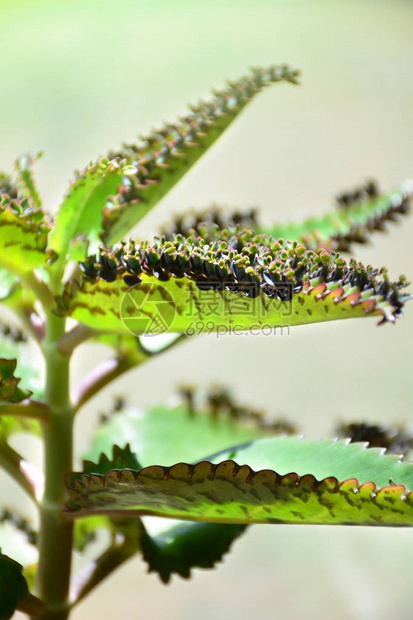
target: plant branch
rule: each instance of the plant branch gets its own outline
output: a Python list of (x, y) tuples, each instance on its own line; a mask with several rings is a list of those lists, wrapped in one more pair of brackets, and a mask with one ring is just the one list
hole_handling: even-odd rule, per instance
[(40, 278), (36, 272), (31, 272), (21, 277), (21, 281), (30, 289), (41, 302), (45, 310), (53, 308), (55, 304), (54, 299), (52, 293), (46, 283)]
[(4, 403), (0, 405), (0, 416), (8, 416), (28, 418), (35, 419), (42, 422), (47, 422), (50, 414), (50, 408), (43, 403), (35, 400), (29, 400), (19, 403)]
[(107, 386), (113, 381), (128, 371), (137, 366), (145, 360), (141, 356), (124, 354), (113, 359), (105, 361), (100, 364), (88, 374), (85, 378), (75, 389), (72, 396), (75, 406), (75, 411), (77, 411), (89, 400), (102, 389)]
[(75, 411), (78, 411), (82, 406), (102, 389), (107, 386), (123, 374), (171, 348), (186, 339), (186, 335), (180, 335), (172, 342), (159, 351), (150, 351), (143, 346), (137, 337), (137, 348), (130, 348), (121, 353), (115, 358), (103, 362), (88, 374), (85, 378), (74, 390), (72, 396), (75, 406)]
[(37, 485), (36, 482), (36, 476), (33, 475), (31, 480), (27, 472), (32, 471), (33, 466), (25, 461), (22, 456), (4, 441), (0, 441), (0, 466), (12, 477), (34, 502), (37, 506), (41, 484), (39, 484), (39, 476), (37, 476)]
[(112, 545), (98, 558), (86, 566), (73, 578), (70, 593), (70, 597), (73, 607), (78, 603), (108, 576), (121, 565), (139, 551), (140, 547), (140, 536), (137, 529), (137, 533), (135, 537), (128, 536), (126, 537), (120, 534), (116, 534)]
[(27, 614), (32, 618), (36, 618), (41, 616), (45, 610), (45, 604), (41, 600), (29, 593), (25, 598), (18, 603), (17, 609), (23, 613)]
[(98, 332), (84, 325), (79, 323), (74, 328), (67, 332), (61, 337), (57, 343), (58, 350), (62, 355), (66, 356), (70, 356), (73, 352), (75, 348), (90, 338)]
[(23, 310), (24, 319), (25, 323), (35, 339), (39, 344), (44, 339), (45, 333), (45, 328), (44, 323), (41, 317), (35, 312)]
[(16, 315), (22, 322), (24, 326), (37, 343), (40, 344), (44, 337), (44, 324), (42, 319), (36, 312), (33, 307), (29, 306), (18, 307), (12, 309)]

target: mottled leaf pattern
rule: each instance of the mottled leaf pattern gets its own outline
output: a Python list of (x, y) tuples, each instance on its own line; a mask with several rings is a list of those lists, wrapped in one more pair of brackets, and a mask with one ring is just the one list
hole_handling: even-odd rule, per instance
[(220, 239), (213, 241), (207, 237), (188, 240), (179, 236), (172, 241), (157, 239), (154, 244), (135, 245), (133, 241), (101, 252), (99, 257), (91, 256), (80, 265), (84, 273), (81, 283), (73, 282), (68, 285), (62, 296), (57, 298), (59, 311), (95, 329), (137, 335), (169, 332), (189, 335), (219, 329), (232, 329), (240, 331), (251, 328), (259, 330), (264, 326), (289, 326), (370, 315), (381, 317), (381, 322), (394, 321), (408, 296), (403, 291), (406, 285), (404, 278), (395, 283), (389, 282), (386, 271), (365, 267), (353, 260), (348, 264), (334, 252), (330, 255), (324, 250), (312, 251), (297, 243), (280, 240), (246, 231), (236, 233), (229, 229), (221, 231)]
[(230, 451), (230, 460), (219, 461), (216, 465), (205, 460), (195, 465), (179, 463), (170, 467), (150, 466), (139, 471), (114, 470), (104, 475), (73, 473), (66, 478), (70, 500), (67, 511), (75, 517), (87, 514), (148, 515), (207, 522), (248, 524), (259, 523), (355, 524), (362, 525), (413, 525), (413, 463), (404, 463), (392, 455), (383, 455), (383, 449), (367, 449), (361, 444), (350, 444), (345, 441), (318, 441), (284, 437), (275, 437), (254, 442), (248, 446)]
[(26, 199), (20, 200), (12, 199), (6, 194), (0, 196), (0, 267), (8, 271), (15, 276), (22, 276), (35, 268), (45, 264), (52, 254), (46, 251), (47, 241), (47, 234), (50, 229), (44, 218), (43, 212), (30, 206)]

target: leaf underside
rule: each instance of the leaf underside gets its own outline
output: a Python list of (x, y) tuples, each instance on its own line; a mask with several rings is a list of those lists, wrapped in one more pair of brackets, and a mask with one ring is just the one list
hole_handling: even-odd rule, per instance
[[(194, 521), (239, 524), (262, 523), (353, 524), (364, 525), (413, 525), (413, 463), (404, 463), (393, 455), (384, 455), (380, 449), (365, 449), (365, 445), (338, 441), (324, 441), (320, 442), (289, 437), (276, 437), (259, 440), (244, 448), (234, 449), (230, 454), (231, 458), (215, 464), (205, 460), (194, 465), (179, 463), (170, 467), (150, 466), (139, 471), (125, 470), (113, 470), (104, 475), (75, 473), (69, 475), (66, 481), (70, 500), (67, 514), (74, 517), (88, 514), (131, 515), (149, 515)], [(238, 463), (248, 462), (259, 471), (254, 471), (249, 465), (239, 465), (231, 459), (237, 459)]]
[(168, 583), (172, 574), (177, 574), (184, 578), (190, 578), (192, 568), (213, 568), (217, 562), (221, 561), (224, 554), (228, 552), (233, 541), (245, 531), (246, 525), (203, 523), (182, 523), (155, 537), (150, 537), (144, 529), (141, 542), (144, 561), (148, 562), (148, 572), (157, 572), (164, 583)]

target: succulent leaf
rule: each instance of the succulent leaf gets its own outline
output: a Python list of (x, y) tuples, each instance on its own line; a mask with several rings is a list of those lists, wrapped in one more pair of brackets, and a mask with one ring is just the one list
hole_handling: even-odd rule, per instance
[(39, 379), (39, 372), (29, 355), (27, 343), (28, 343), (28, 337), (27, 333), (17, 326), (9, 324), (5, 322), (0, 322), (0, 358), (6, 358), (10, 360), (17, 361), (17, 373), (21, 378), (25, 386), (35, 398), (40, 397), (44, 387)]
[(29, 153), (28, 154), (22, 155), (17, 158), (15, 166), (17, 177), (17, 184), (19, 192), (19, 196), (27, 199), (34, 208), (40, 208), (42, 203), (37, 190), (36, 187), (32, 172), (32, 167), (36, 160), (40, 158), (42, 154), (40, 152), (35, 156)]
[(27, 199), (18, 200), (12, 199), (4, 193), (0, 198), (0, 267), (17, 276), (21, 276), (44, 264), (51, 257), (51, 253), (46, 251), (47, 241), (47, 235), (50, 229), (41, 210), (31, 206)]
[(22, 574), (22, 566), (6, 555), (3, 555), (0, 549), (0, 620), (7, 620), (12, 617), (20, 601), (24, 599), (28, 594), (28, 588), (27, 583)]
[(113, 455), (111, 459), (105, 454), (101, 452), (98, 462), (94, 462), (87, 460), (83, 461), (83, 471), (86, 473), (97, 473), (104, 474), (113, 469), (141, 469), (141, 466), (135, 455), (131, 450), (128, 443), (124, 448), (120, 448), (117, 444), (113, 446)]
[(257, 232), (264, 232), (277, 238), (280, 237), (299, 241), (311, 249), (323, 247), (329, 250), (349, 251), (353, 243), (366, 243), (374, 230), (383, 231), (386, 222), (396, 220), (398, 216), (408, 213), (410, 209), (410, 201), (413, 194), (413, 180), (408, 180), (394, 191), (384, 194), (379, 194), (375, 184), (368, 182), (365, 187), (338, 196), (337, 201), (340, 208), (335, 212), (330, 212), (323, 215), (311, 217), (302, 222), (282, 224), (278, 224), (268, 227), (257, 227)]
[[(205, 460), (194, 465), (179, 463), (170, 467), (151, 466), (138, 471), (114, 470), (104, 475), (73, 473), (67, 476), (66, 483), (71, 501), (67, 505), (68, 516), (76, 517), (88, 514), (133, 515), (148, 515), (204, 522), (241, 524), (260, 523), (352, 524), (365, 525), (413, 525), (413, 463), (401, 462), (395, 455), (384, 455), (381, 449), (366, 449), (362, 444), (350, 444), (344, 441), (316, 441), (290, 437), (276, 437), (257, 441), (244, 448), (234, 449), (231, 454), (238, 462), (226, 460), (214, 464)], [(247, 462), (252, 465), (240, 465)]]
[[(25, 334), (18, 329), (3, 323), (0, 327), (3, 336), (0, 343), (0, 414), (3, 404), (7, 407), (7, 415), (0, 415), (0, 442), (7, 442), (11, 435), (19, 433), (30, 433), (40, 436), (41, 430), (39, 422), (35, 419), (23, 417), (14, 417), (10, 414), (10, 405), (18, 403), (39, 391), (37, 375), (32, 365), (25, 364), (24, 350), (25, 340)], [(22, 389), (18, 386), (21, 380), (15, 376), (16, 365), (18, 374), (22, 376), (25, 386), (32, 389)]]
[[(112, 468), (120, 468), (118, 454), (123, 452), (138, 454), (141, 462), (146, 465), (155, 462), (171, 462), (189, 457), (193, 461), (212, 451), (221, 450), (234, 443), (238, 444), (270, 434), (292, 430), (284, 424), (267, 424), (258, 412), (239, 406), (223, 388), (216, 388), (204, 396), (184, 386), (181, 390), (181, 401), (175, 405), (153, 407), (140, 411), (117, 402), (114, 411), (104, 424), (97, 430), (87, 455), (88, 459), (99, 462), (96, 467), (89, 461), (84, 462), (84, 473), (103, 473), (102, 462), (105, 472)], [(232, 541), (243, 532), (244, 527), (221, 525), (183, 523), (177, 526), (173, 523), (164, 528), (162, 533), (153, 536), (144, 531), (142, 541), (143, 553), (151, 571), (158, 571), (162, 580), (166, 583), (173, 572), (187, 578), (192, 567), (212, 567), (228, 549)], [(79, 544), (84, 545), (102, 525), (98, 516), (96, 522), (89, 522), (89, 518), (76, 520), (81, 523), (77, 537)], [(112, 445), (114, 436), (121, 444), (130, 442), (123, 451)], [(110, 462), (103, 453), (112, 454), (113, 449), (113, 457)], [(159, 441), (160, 437), (168, 437), (168, 441)], [(122, 466), (137, 469), (130, 464)], [(116, 529), (116, 524), (112, 524), (112, 529)]]
[(85, 169), (76, 174), (65, 195), (57, 213), (54, 226), (49, 236), (49, 248), (56, 252), (60, 257), (59, 264), (64, 262), (71, 241), (75, 240), (78, 235), (83, 235), (92, 244), (89, 249), (93, 249), (100, 240), (102, 210), (109, 195), (116, 193), (118, 188), (135, 169), (119, 159), (110, 159), (103, 158), (89, 164)]
[[(240, 406), (221, 390), (216, 390), (208, 394), (207, 402), (189, 403), (185, 396), (180, 402), (161, 406), (153, 406), (142, 410), (126, 406), (113, 414), (106, 423), (102, 424), (96, 431), (90, 448), (85, 456), (89, 461), (97, 461), (101, 453), (112, 454), (113, 438), (115, 437), (118, 444), (129, 446), (132, 453), (136, 454), (142, 466), (164, 462), (177, 462), (184, 459), (193, 462), (206, 455), (225, 449), (231, 445), (242, 444), (271, 434), (292, 432), (285, 424), (267, 423), (260, 413)], [(111, 463), (113, 463), (119, 448), (114, 446), (115, 453)], [(198, 397), (192, 396), (191, 400), (200, 401)], [(121, 469), (113, 464), (112, 469)], [(103, 473), (99, 469), (93, 473)], [(158, 439), (167, 437), (168, 441)], [(87, 473), (92, 473), (90, 467)]]
[(17, 363), (17, 359), (12, 359), (0, 358), (0, 402), (4, 402), (17, 403), (29, 397), (33, 393), (29, 390), (23, 390), (18, 387), (18, 385), (21, 379), (15, 377), (14, 373)]
[(406, 281), (402, 276), (398, 282), (391, 283), (385, 270), (374, 269), (351, 260), (348, 264), (334, 252), (328, 254), (324, 249), (312, 251), (297, 243), (255, 234), (251, 231), (220, 230), (220, 238), (213, 240), (208, 237), (192, 239), (176, 236), (173, 241), (156, 238), (153, 244), (145, 242), (138, 246), (132, 241), (107, 249), (102, 249), (98, 258), (93, 255), (80, 264), (83, 273), (80, 284), (71, 281), (61, 297), (57, 297), (58, 311), (98, 330), (139, 335), (169, 332), (190, 335), (207, 331), (235, 329), (239, 331), (253, 327), (259, 330), (262, 326), (281, 327), (353, 317), (380, 316), (382, 322), (395, 320), (409, 296), (405, 293)]
[(141, 543), (143, 556), (148, 565), (148, 572), (157, 572), (164, 583), (168, 583), (172, 574), (177, 574), (186, 579), (190, 578), (192, 568), (213, 568), (216, 563), (222, 560), (224, 554), (228, 552), (232, 544), (246, 529), (246, 525), (219, 524), (213, 523), (183, 523), (172, 527), (155, 537), (150, 537), (144, 529)]
[(251, 229), (256, 230), (258, 226), (257, 213), (257, 209), (253, 208), (244, 210), (236, 209), (225, 209), (213, 204), (210, 208), (198, 210), (192, 209), (180, 215), (176, 215), (172, 223), (162, 228), (162, 234), (166, 240), (171, 241), (178, 235), (194, 238), (208, 236), (218, 239), (221, 230), (235, 227), (239, 229)]
[(168, 124), (158, 131), (142, 139), (142, 143), (135, 145), (127, 145), (122, 151), (111, 153), (110, 157), (126, 158), (128, 163), (137, 167), (138, 171), (136, 175), (131, 177), (125, 185), (120, 187), (117, 195), (108, 200), (104, 213), (104, 240), (107, 245), (117, 242), (167, 193), (227, 128), (249, 101), (262, 89), (272, 83), (283, 81), (297, 83), (298, 72), (286, 66), (271, 66), (267, 68), (254, 68), (250, 75), (230, 84), (226, 90), (216, 92), (211, 100), (192, 106), (190, 114), (173, 124)]
[(226, 228), (251, 228), (257, 233), (264, 233), (273, 237), (298, 241), (310, 249), (324, 248), (328, 250), (344, 251), (348, 252), (351, 248), (352, 243), (366, 243), (374, 230), (383, 231), (387, 221), (396, 221), (399, 216), (410, 212), (410, 201), (413, 194), (413, 181), (407, 181), (397, 189), (386, 194), (379, 194), (376, 184), (369, 181), (365, 186), (337, 196), (337, 204), (340, 208), (322, 215), (312, 217), (300, 222), (277, 223), (271, 226), (261, 226), (257, 219), (257, 209), (231, 210), (219, 208), (216, 204), (211, 209), (192, 210), (176, 217), (172, 224), (163, 228), (163, 234), (167, 240), (171, 240), (178, 234), (193, 238), (200, 236), (215, 240), (219, 239), (222, 230)]

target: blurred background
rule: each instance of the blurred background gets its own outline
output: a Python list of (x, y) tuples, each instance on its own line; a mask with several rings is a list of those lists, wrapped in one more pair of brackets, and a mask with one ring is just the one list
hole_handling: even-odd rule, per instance
[[(385, 190), (413, 176), (413, 3), (407, 0), (350, 0), (346, 2), (266, 0), (207, 0), (178, 1), (120, 0), (0, 1), (0, 170), (11, 171), (16, 155), (28, 151), (45, 152), (35, 169), (46, 209), (55, 210), (74, 169), (83, 167), (88, 161), (184, 112), (185, 106), (246, 72), (250, 66), (286, 62), (302, 69), (302, 86), (279, 85), (266, 91), (255, 100), (213, 148), (140, 225), (135, 236), (153, 235), (174, 214), (193, 206), (204, 207), (214, 202), (229, 206), (259, 206), (262, 220), (268, 223), (331, 209), (334, 194), (374, 176)], [(75, 610), (73, 620), (90, 618), (135, 620), (250, 619), (359, 619), (411, 618), (411, 593), (413, 585), (413, 530), (285, 526), (253, 526), (215, 571), (194, 571), (190, 582), (175, 577), (167, 587), (138, 559), (130, 561)], [(196, 384), (226, 383), (240, 401), (266, 410), (272, 417), (287, 416), (309, 437), (331, 436), (337, 421), (363, 419), (376, 422), (413, 423), (413, 307), (406, 306), (406, 316), (395, 324), (377, 328), (374, 319), (292, 328), (290, 336), (201, 337), (165, 354), (135, 373), (128, 374), (84, 408), (76, 427), (79, 456), (86, 448), (98, 414), (113, 395), (128, 393), (136, 405), (149, 405), (171, 397), (179, 381)], [(375, 266), (387, 265), (393, 279), (404, 273), (413, 280), (412, 216), (386, 233), (375, 233), (372, 245), (357, 248), (355, 257)], [(73, 364), (73, 379), (80, 378), (106, 350), (89, 347), (80, 350)], [(11, 506), (29, 508), (13, 483), (2, 478), (0, 494)], [(40, 464), (41, 457), (38, 442), (20, 438), (19, 448)], [(7, 553), (7, 539), (0, 542)]]

